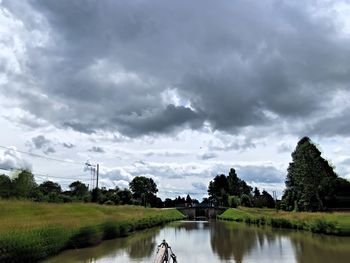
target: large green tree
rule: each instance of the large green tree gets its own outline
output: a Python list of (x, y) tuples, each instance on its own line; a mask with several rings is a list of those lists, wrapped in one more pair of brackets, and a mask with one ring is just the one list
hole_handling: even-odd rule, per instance
[(5, 198), (9, 198), (11, 196), (12, 190), (12, 183), (10, 178), (6, 175), (2, 174), (1, 176), (0, 174), (0, 197)]
[(219, 175), (218, 175), (209, 183), (208, 190), (209, 200), (215, 204), (218, 205), (226, 206), (228, 205), (228, 201), (229, 185), (227, 177), (223, 174)]
[(250, 186), (243, 180), (239, 178), (238, 177), (236, 173), (235, 169), (231, 168), (229, 174), (227, 178), (228, 182), (229, 188), (228, 190), (230, 195), (239, 196), (244, 195), (242, 194), (249, 195), (250, 195), (253, 188)]
[(83, 183), (79, 181), (72, 182), (69, 186), (72, 196), (77, 198), (81, 200), (87, 196), (89, 192), (88, 191), (88, 186), (87, 186)]
[(62, 191), (61, 186), (57, 183), (50, 181), (45, 181), (39, 185), (38, 188), (44, 195), (47, 195), (51, 193), (60, 194)]
[(288, 210), (312, 211), (323, 210), (325, 209), (327, 200), (332, 199), (335, 194), (335, 184), (337, 176), (332, 167), (321, 155), (321, 153), (314, 143), (306, 136), (299, 141), (295, 150), (292, 154), (292, 162), (289, 164), (287, 177), (285, 182), (286, 188), (282, 200), (283, 207)]
[(15, 197), (22, 198), (26, 198), (30, 197), (36, 187), (36, 183), (33, 174), (30, 172), (32, 171), (24, 170), (20, 172), (19, 172), (12, 181), (13, 194)]
[(133, 195), (133, 198), (140, 202), (144, 206), (146, 206), (150, 204), (154, 198), (155, 195), (158, 191), (156, 183), (154, 182), (152, 178), (148, 178), (143, 176), (136, 176), (129, 184), (130, 189)]

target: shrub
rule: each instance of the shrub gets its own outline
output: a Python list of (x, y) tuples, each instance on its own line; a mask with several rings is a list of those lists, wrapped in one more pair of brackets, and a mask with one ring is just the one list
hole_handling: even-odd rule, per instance
[(117, 237), (120, 236), (120, 227), (118, 223), (116, 222), (109, 221), (104, 223), (103, 223), (101, 227), (102, 227), (103, 231), (103, 239), (108, 240), (108, 239), (112, 239)]
[(240, 201), (242, 206), (248, 207), (252, 207), (252, 203), (250, 197), (248, 195), (244, 194), (241, 196), (241, 197)]
[(235, 208), (239, 206), (240, 204), (240, 200), (238, 196), (229, 196), (228, 199), (228, 203), (230, 207)]
[(272, 227), (281, 228), (292, 228), (293, 224), (288, 220), (283, 218), (272, 218), (270, 222)]
[(321, 219), (317, 219), (310, 224), (310, 230), (314, 233), (323, 233), (328, 234), (333, 233), (337, 233), (337, 229), (335, 224), (331, 222), (326, 221)]
[(78, 248), (86, 247), (98, 244), (102, 241), (103, 233), (101, 229), (101, 227), (93, 225), (89, 226), (86, 226), (79, 229), (76, 234), (73, 235), (70, 241), (69, 247)]

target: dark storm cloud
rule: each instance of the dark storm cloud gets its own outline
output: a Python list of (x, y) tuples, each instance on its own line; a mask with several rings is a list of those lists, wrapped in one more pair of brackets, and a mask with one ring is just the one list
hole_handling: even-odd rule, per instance
[(53, 146), (52, 144), (53, 144), (51, 140), (47, 139), (44, 135), (39, 135), (35, 137), (34, 136), (31, 140), (31, 143), (27, 144), (30, 146), (28, 147), (32, 147), (37, 150), (41, 150), (42, 152), (46, 154), (55, 153), (56, 151)]
[[(29, 79), (36, 84), (29, 87), (46, 96), (38, 100), (21, 95), (22, 107), (36, 116), (48, 121), (57, 126), (69, 127), (82, 132), (91, 133), (100, 130), (117, 130), (128, 136), (158, 133), (168, 133), (179, 127), (199, 128), (206, 120), (215, 129), (239, 133), (241, 128), (255, 126), (271, 126), (282, 120), (292, 123), (296, 119), (306, 120), (327, 113), (327, 98), (332, 98), (337, 90), (347, 90), (350, 77), (350, 41), (340, 35), (332, 20), (328, 17), (316, 16), (310, 10), (315, 1), (307, 1), (299, 4), (294, 1), (141, 1), (33, 1), (29, 5), (19, 1), (4, 1), (3, 3), (18, 19), (22, 20), (27, 30), (48, 30), (49, 41), (40, 47), (27, 46), (27, 78), (22, 78), (17, 85), (27, 86)], [(162, 93), (171, 87), (179, 97), (180, 105), (162, 99)], [(338, 121), (333, 128), (324, 128), (330, 134), (338, 133), (341, 128)]]
[(35, 148), (37, 149), (41, 149), (45, 146), (49, 145), (52, 142), (44, 137), (46, 136), (40, 135), (37, 136), (32, 138), (32, 142)]
[(321, 118), (320, 121), (313, 125), (309, 128), (310, 132), (311, 133), (316, 134), (322, 136), (333, 136), (331, 135), (349, 136), (350, 134), (350, 121), (349, 123), (350, 116), (350, 112), (348, 107), (345, 112), (343, 112), (337, 116), (336, 116)]

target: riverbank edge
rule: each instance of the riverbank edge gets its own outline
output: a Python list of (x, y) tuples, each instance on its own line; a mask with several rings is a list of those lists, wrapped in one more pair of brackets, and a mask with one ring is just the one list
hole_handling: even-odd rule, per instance
[[(338, 224), (336, 220), (329, 220), (322, 218), (313, 219), (307, 220), (300, 220), (293, 218), (287, 218), (279, 216), (278, 215), (277, 211), (275, 215), (260, 213), (260, 215), (256, 215), (249, 212), (247, 209), (242, 212), (242, 210), (235, 208), (229, 208), (224, 212), (220, 215), (216, 216), (218, 220), (239, 222), (243, 222), (249, 225), (252, 224), (260, 226), (270, 226), (273, 228), (299, 230), (308, 231), (313, 233), (340, 236), (350, 236), (350, 229), (342, 227)], [(296, 212), (291, 212), (290, 211), (291, 215)]]
[(18, 262), (35, 262), (57, 254), (62, 251), (68, 249), (80, 248), (98, 245), (101, 241), (127, 236), (133, 232), (142, 230), (165, 224), (169, 222), (185, 219), (185, 216), (175, 209), (161, 210), (159, 215), (151, 216), (130, 220), (119, 221), (117, 220), (107, 220), (101, 223), (80, 226), (75, 228), (69, 228), (58, 225), (48, 225), (41, 228), (31, 229), (18, 231), (14, 230), (1, 235), (0, 238), (0, 261), (5, 263), (9, 262), (13, 263)]

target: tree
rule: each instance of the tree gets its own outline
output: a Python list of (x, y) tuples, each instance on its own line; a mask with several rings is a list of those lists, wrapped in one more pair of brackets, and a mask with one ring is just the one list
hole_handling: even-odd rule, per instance
[(62, 190), (60, 185), (51, 181), (46, 181), (44, 182), (38, 186), (39, 191), (43, 193), (44, 195), (48, 195), (49, 193), (53, 193), (60, 194)]
[(247, 184), (244, 180), (240, 179), (237, 175), (235, 169), (231, 168), (228, 176), (223, 175), (225, 174), (218, 175), (209, 183), (208, 190), (209, 199), (213, 202), (218, 205), (229, 206), (228, 199), (229, 196), (235, 196), (240, 197), (243, 195), (247, 195), (250, 199), (251, 192), (253, 188)]
[(119, 198), (121, 204), (131, 204), (132, 196), (132, 194), (130, 190), (125, 188), (125, 189), (118, 191), (117, 194)]
[(255, 187), (253, 192), (254, 194), (254, 198), (260, 197), (260, 192), (258, 188), (256, 187)]
[(156, 183), (154, 182), (152, 178), (148, 178), (143, 176), (136, 176), (129, 184), (129, 186), (134, 198), (139, 201), (140, 201), (143, 206), (145, 206), (150, 203), (150, 202), (153, 198), (152, 194), (153, 195), (155, 195), (158, 191)]
[(164, 201), (164, 206), (168, 208), (169, 207), (174, 207), (175, 205), (174, 201), (169, 198), (166, 198)]
[(3, 198), (9, 198), (11, 196), (12, 192), (12, 184), (11, 179), (7, 176), (3, 174), (1, 175), (0, 176), (0, 197)]
[(36, 185), (33, 174), (29, 171), (27, 170), (23, 170), (14, 178), (12, 182), (13, 190), (13, 194), (15, 197), (24, 198), (29, 198), (34, 189), (35, 189)]
[(224, 174), (220, 174), (222, 175), (217, 175), (214, 179), (214, 180), (209, 183), (208, 190), (209, 200), (214, 202), (214, 204), (218, 205), (227, 206), (228, 204), (228, 194), (229, 186), (227, 178)]
[(83, 183), (79, 181), (75, 181), (69, 185), (69, 187), (73, 196), (74, 196), (81, 200), (85, 197), (87, 196), (88, 192), (88, 187)]
[(231, 168), (229, 174), (227, 178), (229, 186), (229, 194), (231, 195), (240, 196), (244, 194), (249, 195), (250, 195), (253, 188), (250, 186), (243, 180), (239, 178), (238, 177), (236, 173), (235, 169)]
[(334, 186), (337, 176), (332, 167), (321, 155), (321, 153), (311, 140), (306, 136), (299, 141), (295, 150), (292, 154), (292, 163), (289, 164), (287, 176), (285, 181), (286, 187), (282, 200), (282, 208), (289, 210), (314, 211), (325, 209), (326, 200), (332, 198), (335, 194), (335, 188)]
[(261, 197), (263, 201), (263, 207), (272, 208), (276, 207), (275, 206), (275, 200), (273, 198), (267, 191), (263, 190)]
[(240, 204), (243, 206), (248, 207), (252, 207), (252, 204), (250, 196), (246, 194), (243, 194), (240, 199)]
[(186, 198), (186, 205), (188, 206), (192, 206), (192, 199), (189, 194), (188, 194)]

